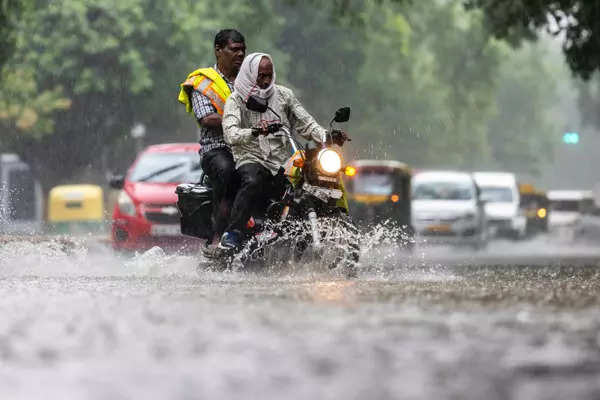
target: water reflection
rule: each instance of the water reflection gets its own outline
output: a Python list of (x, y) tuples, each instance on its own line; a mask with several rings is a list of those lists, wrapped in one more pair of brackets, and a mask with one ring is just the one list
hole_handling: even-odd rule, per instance
[(357, 286), (356, 281), (320, 281), (307, 284), (307, 291), (311, 300), (317, 303), (325, 303), (348, 304), (356, 302)]

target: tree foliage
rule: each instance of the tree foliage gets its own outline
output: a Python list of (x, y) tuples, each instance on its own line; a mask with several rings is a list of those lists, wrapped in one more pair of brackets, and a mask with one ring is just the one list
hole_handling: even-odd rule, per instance
[(547, 54), (548, 50), (542, 43), (524, 45), (517, 54), (506, 48), (501, 49), (506, 61), (499, 68), (496, 111), (494, 115), (488, 122), (488, 133), (492, 154), (492, 159), (499, 169), (534, 174), (539, 174), (553, 152), (553, 144), (560, 135), (564, 123), (559, 114), (555, 113), (556, 89), (553, 78), (561, 74), (552, 64), (556, 60)]
[(597, 128), (600, 127), (600, 73), (596, 73), (594, 77), (590, 79), (590, 82), (578, 82), (579, 106), (581, 112), (584, 125), (586, 125)]
[(466, 0), (467, 8), (481, 8), (484, 12), (491, 32), (500, 38), (504, 38), (516, 44), (525, 39), (536, 37), (541, 27), (550, 33), (561, 37), (563, 41), (563, 49), (568, 63), (573, 72), (585, 79), (589, 79), (595, 71), (600, 70), (600, 2), (585, 0), (512, 0), (508, 1), (494, 0)]
[[(62, 95), (62, 88), (58, 86), (51, 90), (39, 91), (37, 80), (32, 70), (26, 69), (15, 70), (7, 68), (2, 70), (0, 78), (3, 83), (3, 89), (0, 95), (0, 126), (6, 130), (11, 130), (26, 133), (37, 139), (41, 139), (45, 135), (53, 133), (54, 129), (54, 121), (51, 117), (56, 111), (69, 109), (71, 101)], [(5, 139), (11, 137), (6, 134)]]
[(29, 11), (32, 5), (30, 0), (0, 0), (0, 68), (2, 68), (3, 64), (10, 56), (14, 50), (16, 42), (17, 34), (21, 20), (24, 14)]

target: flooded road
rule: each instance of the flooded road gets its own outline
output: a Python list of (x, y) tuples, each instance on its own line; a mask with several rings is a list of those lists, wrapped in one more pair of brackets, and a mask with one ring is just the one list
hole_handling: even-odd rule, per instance
[[(84, 242), (71, 244), (52, 241), (39, 243), (13, 242), (0, 245), (0, 399), (149, 399), (244, 398), (406, 399), (596, 399), (600, 397), (600, 273), (597, 250), (547, 246), (532, 256), (530, 244), (496, 243), (482, 254), (468, 254), (452, 249), (419, 249), (410, 257), (389, 249), (373, 250), (365, 256), (357, 280), (348, 280), (314, 266), (293, 266), (283, 270), (250, 273), (196, 271), (196, 260), (192, 256), (168, 255), (157, 249), (132, 257), (119, 256)], [(566, 261), (523, 265), (524, 256)]]

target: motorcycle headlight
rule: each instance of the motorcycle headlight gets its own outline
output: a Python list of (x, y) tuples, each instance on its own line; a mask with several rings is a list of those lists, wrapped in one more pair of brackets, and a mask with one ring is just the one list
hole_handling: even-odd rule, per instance
[(318, 160), (320, 169), (324, 172), (330, 174), (334, 174), (339, 172), (341, 168), (342, 164), (342, 159), (339, 153), (333, 150), (327, 148), (322, 150), (318, 154)]
[(120, 212), (126, 215), (133, 216), (135, 216), (136, 210), (135, 211), (135, 206), (129, 195), (123, 190), (121, 190), (118, 197), (118, 201), (117, 201)]

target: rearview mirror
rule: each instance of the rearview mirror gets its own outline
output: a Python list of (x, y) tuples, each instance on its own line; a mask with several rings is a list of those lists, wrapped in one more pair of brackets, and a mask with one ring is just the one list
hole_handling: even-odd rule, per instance
[(109, 182), (109, 186), (114, 189), (122, 189), (124, 186), (124, 176), (122, 175), (115, 175), (110, 178)]
[(338, 109), (335, 114), (334, 121), (339, 123), (343, 122), (347, 122), (350, 118), (350, 115), (351, 111), (350, 107), (344, 107), (339, 109)]
[(249, 96), (248, 100), (246, 102), (246, 106), (249, 110), (257, 112), (262, 113), (266, 112), (268, 108), (268, 101), (252, 95), (253, 96)]

